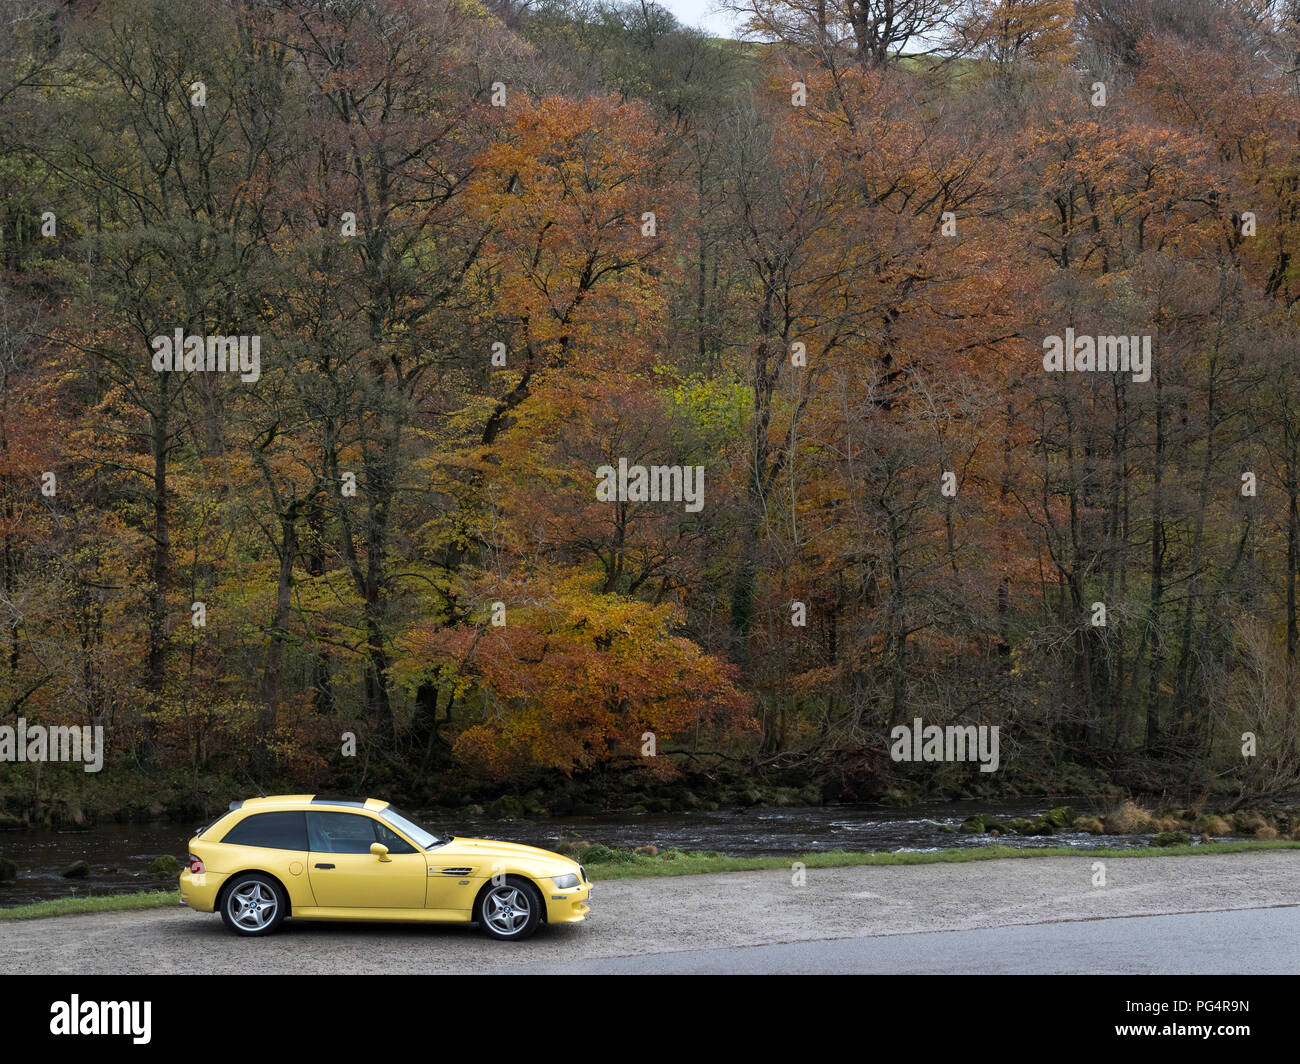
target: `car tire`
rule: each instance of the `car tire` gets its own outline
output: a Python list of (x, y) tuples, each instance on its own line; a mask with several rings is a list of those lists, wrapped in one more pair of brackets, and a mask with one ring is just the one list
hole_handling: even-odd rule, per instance
[(282, 887), (271, 877), (256, 873), (244, 873), (234, 876), (223, 892), (220, 907), (221, 917), (227, 929), (236, 934), (244, 936), (258, 936), (271, 934), (280, 927), (288, 912), (288, 900)]
[(475, 907), (475, 919), (489, 936), (500, 940), (519, 941), (530, 937), (541, 922), (543, 913), (543, 901), (541, 895), (531, 883), (520, 877), (509, 875), (501, 885), (491, 884), (480, 895)]

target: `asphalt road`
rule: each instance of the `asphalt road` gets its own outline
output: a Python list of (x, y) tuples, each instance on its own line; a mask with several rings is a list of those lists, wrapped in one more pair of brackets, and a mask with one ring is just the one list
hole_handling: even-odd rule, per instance
[[(10, 973), (131, 974), (135, 973), (490, 973), (506, 971), (666, 971), (697, 963), (710, 971), (1050, 971), (1203, 972), (1299, 971), (1295, 908), (1300, 902), (1300, 850), (1238, 854), (1104, 860), (1105, 885), (1097, 885), (1097, 859), (1089, 856), (998, 860), (966, 863), (805, 870), (803, 882), (786, 870), (596, 882), (592, 914), (584, 925), (544, 927), (527, 943), (496, 943), (469, 926), (300, 923), (290, 920), (277, 935), (264, 939), (237, 938), (225, 931), (219, 918), (181, 908), (0, 922), (0, 971)], [(1114, 918), (1207, 914), (1170, 923)]]
[(655, 975), (708, 974), (1174, 974), (1295, 974), (1300, 971), (1300, 907), (1287, 907), (1148, 917), (1132, 917), (960, 931), (880, 936), (722, 949), (696, 950), (501, 970), (503, 974), (632, 974)]

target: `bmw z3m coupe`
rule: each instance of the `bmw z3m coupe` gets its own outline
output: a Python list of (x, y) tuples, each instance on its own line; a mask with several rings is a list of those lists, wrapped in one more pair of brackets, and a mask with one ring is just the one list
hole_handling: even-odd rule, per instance
[(582, 867), (567, 857), (542, 849), (498, 841), (438, 836), (422, 828), (385, 801), (335, 799), (308, 795), (264, 797), (232, 803), (228, 812), (191, 838), (188, 865), (180, 874), (181, 903), (201, 913), (219, 912), (227, 928), (238, 935), (255, 936), (275, 932), (285, 919), (478, 923), (490, 937), (517, 941), (529, 937), (541, 923), (577, 923), (584, 920), (592, 887)]

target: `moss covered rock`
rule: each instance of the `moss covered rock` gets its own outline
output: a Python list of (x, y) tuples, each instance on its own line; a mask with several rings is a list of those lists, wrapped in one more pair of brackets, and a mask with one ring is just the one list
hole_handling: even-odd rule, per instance
[(151, 864), (149, 870), (151, 874), (160, 875), (174, 875), (179, 873), (181, 866), (179, 860), (173, 855), (163, 855), (156, 858)]
[(60, 875), (65, 878), (87, 878), (90, 874), (90, 867), (87, 862), (83, 860), (78, 860), (63, 870)]
[(1073, 809), (1068, 806), (1054, 808), (1048, 811), (1042, 819), (1057, 830), (1063, 830), (1069, 827), (1076, 818)]
[(1149, 843), (1154, 847), (1161, 847), (1184, 846), (1190, 844), (1190, 837), (1186, 832), (1178, 831), (1164, 831), (1155, 835)]
[(13, 860), (6, 858), (0, 858), (0, 883), (14, 881), (17, 877), (17, 866)]
[(487, 815), (497, 819), (516, 819), (523, 818), (526, 814), (526, 809), (524, 804), (518, 797), (506, 795), (498, 798), (488, 805), (486, 811)]
[(963, 821), (958, 831), (965, 833), (989, 833), (996, 830), (998, 834), (1003, 834), (1008, 830), (1006, 826), (987, 814), (976, 814)]

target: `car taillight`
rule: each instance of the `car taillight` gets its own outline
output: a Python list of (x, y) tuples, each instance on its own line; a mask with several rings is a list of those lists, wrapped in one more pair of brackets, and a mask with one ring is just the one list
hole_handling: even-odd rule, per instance
[(202, 874), (205, 870), (202, 860), (194, 854), (190, 854), (188, 858), (189, 870), (193, 874)]

